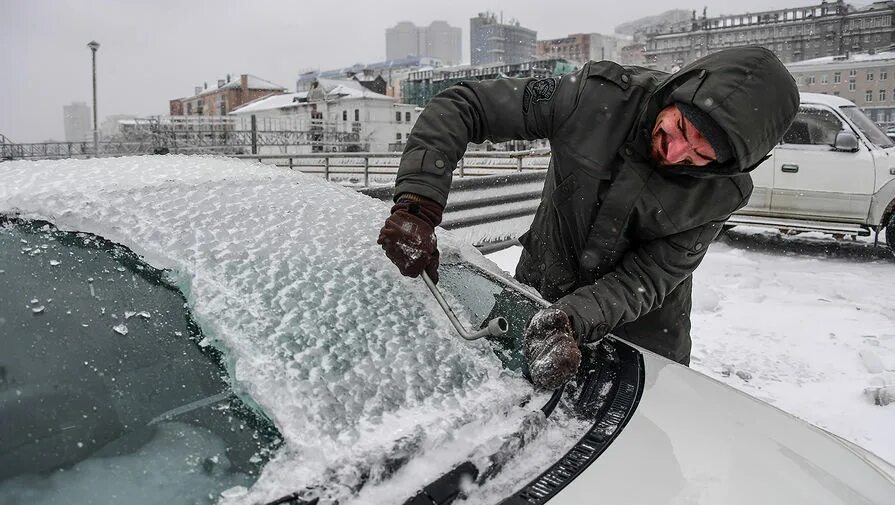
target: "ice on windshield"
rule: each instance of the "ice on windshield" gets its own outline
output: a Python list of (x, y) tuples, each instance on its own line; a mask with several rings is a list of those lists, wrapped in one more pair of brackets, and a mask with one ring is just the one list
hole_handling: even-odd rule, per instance
[(209, 430), (186, 423), (166, 422), (159, 425), (148, 442), (141, 440), (147, 436), (147, 431), (135, 431), (131, 436), (134, 440), (121, 440), (118, 444), (140, 444), (136, 452), (122, 456), (90, 458), (66, 470), (49, 476), (27, 475), (14, 478), (0, 483), (0, 494), (14, 504), (49, 505), (64, 503), (126, 503), (136, 505), (187, 503), (214, 503), (214, 498), (209, 496), (209, 490), (229, 489), (249, 483), (253, 479), (246, 475), (228, 471), (231, 464), (227, 457), (225, 442)]
[[(424, 446), (489, 413), (515, 410), (521, 398), (532, 391), (519, 375), (506, 372), (484, 342), (466, 342), (456, 337), (420, 280), (401, 277), (375, 242), (388, 205), (311, 176), (234, 160), (206, 157), (148, 157), (5, 163), (0, 166), (0, 213), (48, 220), (61, 228), (89, 232), (125, 245), (157, 267), (169, 268), (211, 343), (228, 350), (232, 376), (273, 419), (286, 439), (286, 448), (269, 464), (249, 495), (233, 491), (233, 501), (279, 498), (284, 489), (298, 489), (332, 477), (325, 469), (342, 468), (349, 474), (405, 439), (422, 436)], [(475, 435), (481, 440), (501, 433), (507, 426), (495, 422), (482, 424)], [(438, 238), (444, 256), (456, 255), (460, 246), (442, 233)], [(453, 463), (441, 460), (441, 472)]]

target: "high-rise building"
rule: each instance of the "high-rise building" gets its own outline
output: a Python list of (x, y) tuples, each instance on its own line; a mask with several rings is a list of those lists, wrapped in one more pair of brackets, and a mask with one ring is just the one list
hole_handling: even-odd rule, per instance
[(691, 22), (680, 24), (672, 29), (646, 34), (645, 58), (648, 65), (664, 71), (673, 71), (700, 57), (726, 48), (750, 45), (763, 46), (772, 51), (785, 63), (821, 57), (883, 49), (895, 42), (895, 1), (879, 1), (860, 8), (853, 7), (839, 0), (801, 7), (721, 16), (709, 18), (704, 14), (697, 18), (694, 10)]
[(91, 108), (84, 102), (75, 102), (71, 104), (63, 106), (64, 118), (64, 130), (66, 142), (80, 142), (92, 139)]
[(424, 57), (441, 59), (446, 65), (456, 65), (461, 62), (462, 54), (462, 32), (460, 28), (452, 27), (444, 21), (434, 21), (427, 27), (418, 27), (411, 22), (401, 21), (394, 27), (386, 29), (386, 44), (387, 60), (397, 60), (409, 57)]
[(398, 59), (410, 56), (419, 56), (419, 29), (413, 22), (403, 21), (391, 28), (386, 28), (386, 59), (390, 60), (394, 59)]
[(514, 64), (534, 60), (536, 53), (536, 42), (537, 32), (521, 26), (518, 21), (511, 20), (506, 24), (492, 12), (479, 13), (476, 17), (470, 19), (470, 59), (472, 65), (505, 64)]
[(428, 57), (441, 59), (447, 65), (459, 65), (462, 60), (462, 30), (457, 27), (453, 27), (444, 21), (433, 21), (428, 27), (420, 29), (420, 45), (421, 57)]
[(607, 60), (619, 62), (621, 58), (621, 48), (631, 43), (629, 40), (597, 33), (582, 34), (578, 33), (562, 38), (537, 41), (537, 51), (536, 55), (538, 59), (561, 58), (582, 64), (590, 60), (598, 61)]

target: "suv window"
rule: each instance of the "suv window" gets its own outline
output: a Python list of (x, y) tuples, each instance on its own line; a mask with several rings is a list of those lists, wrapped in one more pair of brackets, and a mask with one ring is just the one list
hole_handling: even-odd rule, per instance
[(839, 108), (862, 132), (872, 143), (881, 148), (886, 148), (894, 146), (892, 140), (871, 120), (856, 106), (844, 106)]
[(835, 144), (837, 134), (844, 129), (840, 119), (832, 112), (822, 108), (802, 106), (792, 124), (783, 137), (782, 142), (786, 144), (811, 145), (824, 145), (831, 146)]
[(186, 308), (185, 298), (162, 275), (127, 249), (89, 234), (62, 232), (45, 223), (0, 219), (0, 369), (0, 496), (19, 497), (29, 503), (142, 503), (141, 497), (152, 498), (154, 503), (214, 503), (220, 492), (237, 485), (250, 486), (280, 443), (280, 434), (269, 420), (233, 393), (220, 352), (207, 345)]

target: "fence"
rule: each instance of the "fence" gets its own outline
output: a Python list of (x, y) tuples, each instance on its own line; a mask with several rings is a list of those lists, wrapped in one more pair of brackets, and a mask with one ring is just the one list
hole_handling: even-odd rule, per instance
[[(322, 175), (327, 179), (362, 178), (362, 186), (369, 187), (373, 177), (378, 176), (391, 180), (396, 175), (402, 153), (379, 153), (361, 152), (359, 153), (326, 153), (304, 154), (262, 155), (234, 155), (235, 158), (254, 160), (284, 168)], [(550, 153), (549, 149), (537, 149), (528, 151), (469, 151), (458, 163), (454, 175), (459, 177), (491, 175), (503, 173), (542, 170), (547, 168)]]

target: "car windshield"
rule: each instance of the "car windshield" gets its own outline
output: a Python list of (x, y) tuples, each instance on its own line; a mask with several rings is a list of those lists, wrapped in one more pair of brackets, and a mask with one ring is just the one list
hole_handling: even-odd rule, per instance
[(61, 232), (47, 223), (0, 220), (0, 385), (0, 496), (20, 498), (20, 503), (165, 503), (178, 504), (215, 503), (220, 492), (239, 486), (250, 486), (282, 439), (274, 425), (231, 387), (221, 353), (208, 345), (186, 307), (184, 296), (164, 280), (163, 272), (150, 267), (125, 248), (89, 234)]
[(876, 147), (884, 148), (892, 147), (895, 143), (871, 120), (856, 106), (843, 106), (839, 108), (862, 132)]
[[(230, 383), (222, 354), (210, 345), (189, 313), (183, 295), (166, 280), (165, 272), (147, 264), (128, 249), (91, 234), (63, 232), (48, 223), (5, 219), (0, 227), (0, 319), (4, 352), (0, 359), (0, 411), (5, 422), (0, 425), (0, 494), (44, 502), (92, 503), (128, 495), (130, 503), (141, 503), (139, 496), (156, 503), (213, 503), (234, 490), (250, 488), (282, 443), (279, 431), (246, 395), (237, 396)], [(479, 268), (456, 258), (442, 265), (439, 286), (459, 318), (473, 329), (483, 328), (492, 317), (503, 316), (510, 322), (507, 336), (489, 339), (488, 348), (511, 374), (522, 372), (521, 338), (525, 324), (543, 303)], [(368, 474), (354, 483), (347, 492), (407, 493), (406, 484), (390, 484), (388, 477), (402, 467), (428, 460), (424, 446), (439, 440), (414, 431), (380, 456), (329, 468), (319, 486), (348, 497), (341, 471), (368, 473), (388, 462), (394, 468), (373, 478)], [(509, 476), (480, 491), (486, 496), (505, 497), (554, 462), (583, 432), (585, 425), (568, 419), (553, 427), (548, 450), (535, 444), (523, 465), (508, 466)], [(511, 432), (520, 418), (504, 414), (482, 420), (468, 419), (463, 423), (500, 422)], [(469, 450), (475, 443), (457, 439), (440, 450)], [(150, 467), (154, 479), (139, 478)], [(422, 477), (409, 486), (426, 484)], [(158, 482), (166, 482), (164, 489), (154, 489)]]

